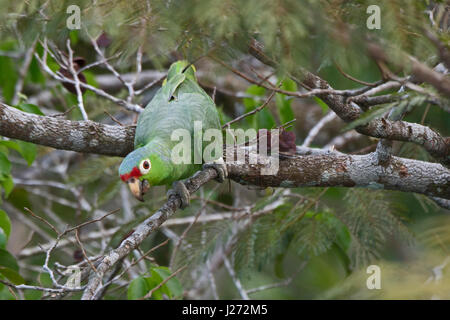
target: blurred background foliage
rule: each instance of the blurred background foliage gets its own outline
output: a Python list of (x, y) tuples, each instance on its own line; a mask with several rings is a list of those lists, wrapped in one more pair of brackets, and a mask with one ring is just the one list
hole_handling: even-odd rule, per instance
[[(216, 98), (222, 124), (261, 105), (269, 92), (261, 86), (246, 83), (207, 57), (212, 56), (239, 70), (268, 71), (246, 54), (250, 38), (263, 42), (266, 50), (280, 65), (273, 76), (282, 89), (293, 92), (299, 89), (289, 74), (301, 66), (319, 75), (337, 89), (349, 89), (362, 86), (342, 76), (337, 66), (358, 79), (368, 82), (380, 80), (381, 75), (375, 62), (369, 57), (365, 43), (370, 38), (383, 45), (399, 77), (408, 75), (408, 67), (396, 68), (407, 52), (432, 67), (437, 60), (437, 50), (424, 34), (425, 29), (434, 31), (445, 45), (449, 44), (449, 32), (436, 32), (442, 23), (447, 26), (448, 8), (444, 1), (383, 0), (376, 3), (381, 9), (381, 30), (367, 30), (367, 8), (374, 1), (252, 0), (171, 1), (114, 0), (102, 1), (80, 0), (82, 30), (66, 29), (68, 1), (20, 1), (0, 0), (0, 100), (12, 104), (25, 51), (39, 39), (47, 38), (63, 51), (69, 38), (76, 55), (91, 63), (98, 58), (88, 37), (98, 38), (103, 32), (110, 43), (102, 49), (107, 57), (119, 54), (112, 64), (122, 73), (135, 72), (136, 51), (141, 48), (144, 55), (143, 69), (164, 71), (172, 61), (184, 58), (196, 64), (202, 86)], [(195, 224), (177, 249), (176, 241), (187, 225), (170, 225), (151, 235), (129, 261), (136, 259), (168, 237), (173, 240), (126, 273), (120, 282), (114, 283), (105, 295), (106, 299), (139, 298), (182, 266), (187, 267), (153, 294), (153, 298), (179, 298), (194, 287), (192, 298), (212, 298), (211, 290), (197, 288), (207, 265), (223, 250), (227, 249), (234, 270), (246, 289), (274, 283), (283, 284), (249, 294), (254, 299), (344, 299), (449, 298), (450, 219), (446, 211), (424, 196), (390, 191), (336, 188), (317, 188), (253, 190), (231, 182), (230, 186), (211, 183), (206, 185), (188, 209), (177, 213), (176, 219), (193, 216), (202, 211), (203, 215), (233, 212), (242, 207), (254, 219), (227, 219)], [(80, 234), (90, 256), (95, 256), (118, 245), (126, 234), (165, 202), (165, 188), (156, 188), (143, 205), (130, 198), (117, 176), (117, 167), (122, 159), (60, 151), (19, 141), (0, 138), (0, 180), (2, 191), (0, 218), (0, 278), (18, 284), (52, 286), (52, 282), (42, 268), (46, 256), (41, 250), (29, 250), (54, 241), (55, 235), (49, 226), (30, 216), (25, 207), (62, 229), (100, 216), (111, 210), (122, 209), (99, 224), (90, 225)], [(48, 76), (33, 57), (24, 78), (24, 89), (14, 106), (24, 111), (42, 115), (64, 114), (67, 119), (81, 120), (76, 97)], [(297, 99), (278, 93), (268, 107), (242, 121), (233, 124), (232, 128), (272, 128), (296, 119), (292, 128), (300, 145), (313, 125), (330, 110), (320, 99)], [(430, 125), (444, 136), (450, 135), (450, 117), (442, 108), (428, 106), (423, 100), (413, 100), (405, 120)], [(131, 124), (136, 116), (89, 91), (83, 96), (90, 120), (113, 124), (106, 111), (125, 124)], [(53, 252), (50, 264), (51, 268), (79, 263), (83, 258), (74, 239)], [(219, 298), (240, 297), (221, 262), (214, 272)], [(420, 146), (396, 141), (393, 148), (398, 156), (433, 161)], [(347, 129), (340, 120), (335, 120), (318, 135), (312, 146), (320, 148)], [(0, 282), (0, 299), (25, 298), (29, 299), (52, 298), (49, 294), (26, 289), (21, 297)], [(382, 290), (368, 290), (366, 267), (371, 264), (380, 265), (382, 272)], [(375, 139), (360, 137), (338, 148), (344, 152), (357, 152), (375, 143)], [(97, 77), (109, 73), (102, 65), (83, 71), (88, 83), (99, 88)], [(135, 99), (144, 106), (156, 91), (156, 86)], [(52, 99), (41, 104), (32, 99), (42, 91), (49, 91)], [(54, 72), (60, 68), (57, 62), (48, 56), (48, 65)], [(126, 98), (127, 90), (111, 89), (117, 97)], [(43, 44), (36, 42), (36, 53), (42, 56)], [(429, 12), (433, 12), (437, 25), (431, 25)], [(81, 295), (75, 292), (69, 297), (76, 299)]]

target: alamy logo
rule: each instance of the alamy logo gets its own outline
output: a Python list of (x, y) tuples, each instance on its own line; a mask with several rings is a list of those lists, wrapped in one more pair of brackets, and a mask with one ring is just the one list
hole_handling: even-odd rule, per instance
[[(264, 129), (258, 132), (251, 128), (246, 130), (240, 129), (227, 129), (225, 136), (226, 146), (237, 146), (237, 148), (226, 148), (226, 163), (231, 164), (262, 164), (261, 171), (261, 175), (273, 175), (277, 173), (279, 168), (279, 129), (268, 130)], [(194, 121), (194, 138), (189, 131), (183, 128), (172, 130), (171, 141), (179, 142), (171, 149), (171, 161), (175, 164), (197, 164), (208, 163), (220, 158), (223, 153), (223, 135), (221, 130), (217, 129), (209, 129), (202, 131), (202, 121)], [(202, 146), (205, 141), (207, 144), (203, 149)], [(201, 149), (204, 153), (199, 153)]]
[(67, 18), (66, 23), (66, 25), (69, 30), (80, 30), (81, 28), (81, 11), (79, 6), (75, 5), (71, 5), (67, 7), (66, 13), (71, 15)]
[(369, 30), (377, 29), (381, 29), (381, 10), (379, 6), (377, 5), (371, 5), (367, 7), (366, 13), (371, 15), (367, 18), (366, 25)]
[(81, 271), (79, 267), (77, 266), (69, 266), (67, 270), (65, 271), (65, 275), (67, 275), (69, 276), (66, 282), (65, 286), (66, 286), (73, 289), (80, 288), (81, 282)]
[(379, 266), (377, 265), (369, 265), (366, 270), (367, 274), (371, 274), (368, 278), (366, 282), (367, 288), (370, 290), (377, 289), (381, 289), (381, 270)]

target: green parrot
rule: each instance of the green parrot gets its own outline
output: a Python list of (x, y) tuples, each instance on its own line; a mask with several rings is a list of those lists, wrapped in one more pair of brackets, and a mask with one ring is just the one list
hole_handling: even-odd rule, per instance
[[(214, 160), (206, 163), (195, 164), (193, 160), (195, 155), (203, 155), (204, 143), (194, 143), (195, 129), (203, 132), (208, 129), (214, 129), (221, 130), (219, 116), (214, 102), (198, 84), (195, 74), (195, 68), (186, 61), (177, 61), (170, 66), (167, 77), (163, 84), (138, 118), (134, 142), (135, 150), (128, 154), (119, 167), (119, 173), (121, 180), (127, 183), (132, 193), (138, 200), (143, 201), (143, 195), (149, 190), (150, 186), (167, 185), (172, 185), (173, 189), (169, 190), (168, 196), (175, 193), (180, 196), (182, 209), (189, 204), (189, 193), (184, 184), (180, 180), (187, 178), (203, 167), (211, 167), (217, 170), (218, 176), (217, 180), (222, 183), (227, 175), (226, 167), (222, 160), (222, 154), (218, 154)], [(177, 163), (171, 158), (172, 150), (179, 142), (171, 139), (172, 134), (177, 128), (188, 132), (193, 140), (189, 141), (192, 160), (187, 163)], [(201, 121), (201, 129), (194, 125), (194, 121)]]

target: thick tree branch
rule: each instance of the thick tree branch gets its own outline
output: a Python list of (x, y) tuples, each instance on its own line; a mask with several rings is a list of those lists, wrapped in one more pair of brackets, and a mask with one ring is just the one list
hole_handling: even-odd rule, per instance
[[(434, 157), (445, 165), (450, 165), (450, 139), (442, 136), (428, 127), (419, 124), (402, 121), (393, 121), (382, 118), (372, 120), (366, 125), (357, 127), (355, 130), (362, 134), (378, 138), (393, 140), (412, 142), (422, 146)], [(355, 103), (347, 103), (346, 98), (340, 95), (326, 94), (320, 94), (319, 97), (341, 118), (346, 122), (350, 122), (355, 120), (362, 114), (362, 110)], [(304, 82), (308, 85), (314, 88), (331, 88), (327, 82), (312, 74), (308, 74)]]
[[(367, 124), (356, 128), (359, 133), (378, 138), (411, 142), (421, 145), (434, 157), (442, 163), (448, 166), (450, 165), (450, 138), (444, 138), (436, 132), (425, 126), (418, 124), (401, 121), (392, 121), (384, 119), (374, 119)], [(362, 114), (363, 110), (355, 103), (350, 101), (353, 98), (348, 98), (342, 95), (333, 94), (331, 90), (329, 93), (323, 93), (317, 94), (340, 118), (347, 122), (351, 122), (355, 120)], [(326, 81), (304, 69), (300, 68), (299, 73), (303, 78), (302, 85), (312, 90), (317, 89), (330, 90), (334, 89)], [(249, 53), (262, 62), (273, 67), (277, 67), (277, 63), (265, 54), (261, 43), (252, 40), (249, 47)], [(387, 86), (390, 82), (384, 84)]]
[[(446, 199), (450, 198), (449, 192), (450, 170), (438, 164), (393, 157), (389, 163), (380, 165), (372, 155), (357, 156), (306, 148), (309, 152), (302, 152), (302, 156), (281, 160), (279, 169), (276, 175), (261, 175), (261, 165), (257, 165), (242, 163), (228, 163), (228, 170), (232, 179), (242, 184), (251, 184), (263, 187), (278, 187), (323, 186), (372, 187), (411, 192), (415, 192)], [(0, 134), (7, 137), (35, 143), (59, 149), (113, 156), (124, 156), (133, 150), (134, 132), (134, 127), (113, 126), (87, 121), (70, 121), (47, 116), (40, 116), (27, 113), (0, 103)]]
[(74, 121), (59, 119), (55, 117), (45, 116), (41, 116), (23, 112), (19, 110), (0, 103), (0, 135), (7, 137), (21, 140), (60, 149), (86, 153), (93, 153), (114, 156), (124, 156), (133, 150), (133, 146), (135, 127), (126, 127), (107, 125), (102, 124), (91, 121)]
[(362, 187), (378, 189), (395, 190), (420, 193), (441, 198), (450, 199), (450, 170), (439, 164), (395, 157), (391, 157), (390, 162), (386, 165), (379, 165), (376, 153), (364, 155), (348, 155), (340, 153), (323, 151), (322, 154), (312, 151), (310, 155), (295, 157), (281, 160), (276, 175), (261, 175), (261, 168), (265, 165), (258, 165), (238, 163), (227, 163), (229, 177), (240, 184), (246, 184), (264, 187), (283, 187), (287, 188), (298, 187), (328, 187), (333, 186), (356, 187)]

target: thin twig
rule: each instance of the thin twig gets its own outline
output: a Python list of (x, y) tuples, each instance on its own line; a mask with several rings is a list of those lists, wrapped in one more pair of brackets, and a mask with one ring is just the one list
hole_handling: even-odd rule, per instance
[(228, 256), (224, 256), (223, 261), (240, 295), (243, 300), (250, 300), (250, 299), (246, 291), (247, 290), (244, 290), (240, 281), (237, 277), (227, 257)]
[(39, 216), (32, 212), (29, 208), (25, 207), (24, 206), (24, 210), (31, 214), (34, 217), (48, 225), (56, 234), (57, 235), (59, 235), (60, 234), (56, 228), (56, 227), (51, 224), (50, 222), (43, 218)]
[(84, 247), (80, 239), (79, 238), (79, 229), (75, 229), (75, 238), (78, 244), (79, 245), (83, 255), (85, 259), (88, 263), (94, 272), (97, 272), (97, 270), (87, 255)]
[(141, 300), (151, 298), (152, 294), (157, 290), (160, 288), (179, 273), (187, 267), (188, 266), (184, 265), (177, 270), (165, 279), (159, 284), (148, 292)]
[(222, 130), (223, 129), (230, 126), (231, 124), (236, 122), (242, 119), (251, 115), (255, 114), (260, 111), (264, 108), (266, 107), (273, 97), (275, 95), (276, 91), (274, 90), (264, 102), (263, 104), (255, 109), (236, 118), (226, 123), (222, 126)]

